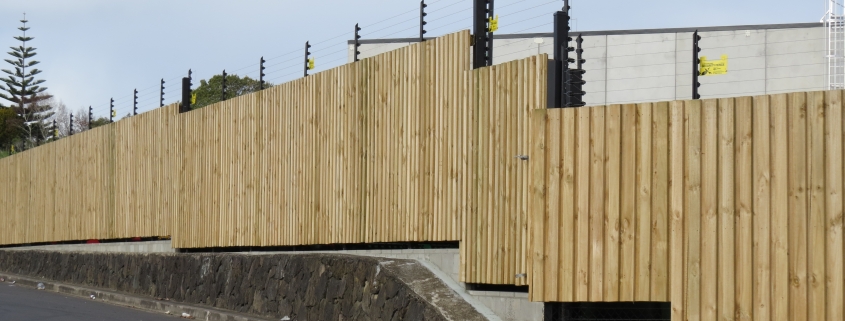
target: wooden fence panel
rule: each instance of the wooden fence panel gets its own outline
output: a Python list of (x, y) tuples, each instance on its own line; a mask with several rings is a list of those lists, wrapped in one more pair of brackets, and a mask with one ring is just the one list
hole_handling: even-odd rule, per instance
[[(842, 199), (842, 91), (830, 91), (725, 99), (569, 109), (552, 109), (533, 114), (533, 137), (530, 209), (532, 247), (530, 285), (530, 298), (535, 301), (672, 301), (672, 319), (803, 320), (839, 320), (842, 314)], [(603, 238), (593, 236), (598, 227), (587, 228), (579, 217), (574, 220), (564, 204), (575, 204), (576, 211), (606, 223)], [(575, 155), (571, 178), (565, 161), (560, 159), (565, 155)], [(561, 192), (571, 179), (575, 181), (575, 192), (569, 196)], [(604, 186), (603, 191), (583, 192), (584, 184)], [(573, 233), (577, 240), (557, 241), (557, 234)], [(618, 240), (612, 235), (617, 214), (620, 220)], [(593, 160), (588, 162), (584, 145), (589, 140)], [(607, 204), (615, 204), (618, 186), (619, 213), (616, 205), (598, 206), (599, 198)], [(574, 114), (577, 119), (574, 125), (559, 121)], [(600, 267), (605, 270), (602, 278), (592, 274)], [(589, 269), (585, 265), (585, 249), (589, 249)], [(575, 144), (569, 144), (570, 136), (574, 126)], [(606, 256), (619, 246), (619, 255)], [(590, 211), (582, 212), (577, 208), (589, 205)], [(604, 287), (603, 296), (593, 292)], [(573, 281), (562, 282), (562, 278), (571, 276)], [(604, 166), (596, 166), (598, 160), (604, 160)], [(617, 138), (617, 125), (623, 136)]]
[(171, 218), (176, 212), (175, 190), (179, 187), (172, 181), (178, 170), (172, 165), (177, 164), (174, 138), (176, 106), (172, 105), (109, 125), (82, 132), (0, 160), (2, 179), (14, 189), (0, 196), (0, 205), (4, 206), (3, 218), (9, 220), (15, 231), (0, 236), (2, 244), (38, 243), (95, 239), (115, 239), (135, 237), (165, 237), (170, 235)]

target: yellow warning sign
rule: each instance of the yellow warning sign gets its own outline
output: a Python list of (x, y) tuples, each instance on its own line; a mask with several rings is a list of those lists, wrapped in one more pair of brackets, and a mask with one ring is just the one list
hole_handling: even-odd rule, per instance
[(308, 70), (313, 70), (315, 67), (315, 58), (312, 58), (308, 59)]
[(489, 28), (489, 32), (494, 32), (498, 30), (499, 18), (499, 17), (497, 14), (495, 18), (490, 17), (489, 19), (488, 17)]
[(700, 68), (699, 75), (702, 76), (719, 75), (726, 74), (728, 70), (728, 59), (727, 55), (721, 55), (721, 58), (718, 60), (714, 60), (710, 61), (704, 56), (700, 57)]

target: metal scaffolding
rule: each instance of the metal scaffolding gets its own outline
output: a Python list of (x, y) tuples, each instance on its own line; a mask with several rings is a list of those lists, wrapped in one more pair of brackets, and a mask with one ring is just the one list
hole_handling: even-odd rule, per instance
[(822, 21), (825, 25), (826, 43), (826, 56), (828, 64), (827, 79), (827, 85), (828, 89), (841, 89), (845, 88), (845, 18), (843, 18), (843, 6), (834, 0), (826, 0), (826, 11)]

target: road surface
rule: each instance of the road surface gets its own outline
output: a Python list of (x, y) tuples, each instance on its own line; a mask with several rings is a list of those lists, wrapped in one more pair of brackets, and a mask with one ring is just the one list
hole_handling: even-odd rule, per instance
[(7, 321), (109, 321), (117, 320), (136, 321), (175, 321), (181, 318), (159, 314), (123, 307), (108, 304), (104, 302), (24, 287), (17, 286), (2, 282), (0, 286), (0, 320)]

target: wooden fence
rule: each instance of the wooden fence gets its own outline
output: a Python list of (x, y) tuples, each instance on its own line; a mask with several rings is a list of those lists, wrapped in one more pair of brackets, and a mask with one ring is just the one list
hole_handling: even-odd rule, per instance
[(400, 49), (197, 110), (179, 116), (182, 151), (179, 179), (179, 214), (174, 226), (174, 247), (197, 248), (228, 246), (278, 246), (351, 243), (461, 241), (462, 277), (468, 282), (503, 284), (526, 284), (526, 279), (514, 275), (526, 272), (527, 231), (527, 163), (514, 157), (527, 152), (527, 128), (530, 110), (546, 107), (546, 56), (539, 56), (480, 70), (470, 71), (470, 34), (464, 31)]
[(567, 109), (537, 110), (532, 117), (531, 200), (531, 251), (530, 296), (533, 301), (672, 301), (673, 319), (706, 320), (843, 320), (843, 200), (843, 140), (842, 91), (830, 91), (710, 100)]
[(175, 215), (175, 159), (177, 155), (174, 121), (178, 106), (172, 105), (77, 134), (0, 160), (0, 177), (3, 181), (4, 190), (0, 195), (0, 218), (5, 230), (0, 235), (0, 244), (11, 244), (53, 242), (77, 240), (165, 236), (170, 235), (170, 218)]
[(843, 319), (843, 164), (842, 95), (840, 91), (547, 110), (547, 57), (542, 55), (487, 68), (469, 70), (469, 33), (465, 31), (411, 46), (183, 114), (172, 105), (73, 136), (0, 160), (0, 177), (7, 188), (0, 195), (0, 217), (7, 232), (0, 234), (0, 244), (9, 244), (172, 235), (174, 247), (278, 246), (353, 243), (461, 241), (461, 280), (471, 283), (528, 285), (533, 301), (671, 301), (674, 319)]
[(515, 156), (527, 153), (530, 110), (546, 108), (546, 55), (477, 70), (470, 70), (470, 33), (464, 31), (410, 46), (186, 113), (178, 114), (176, 104), (139, 115), (0, 160), (0, 176), (10, 188), (0, 195), (0, 216), (14, 232), (0, 234), (0, 244), (12, 244), (172, 235), (174, 248), (197, 248), (242, 246), (277, 246), (356, 243), (461, 241), (461, 276), (465, 282), (526, 285), (528, 280), (515, 275), (527, 272), (527, 205), (528, 163)]

